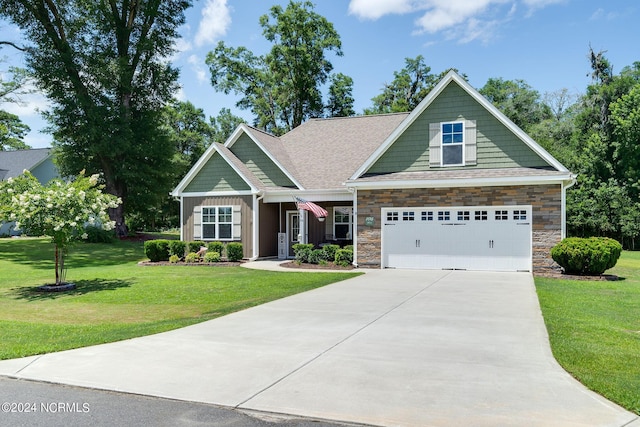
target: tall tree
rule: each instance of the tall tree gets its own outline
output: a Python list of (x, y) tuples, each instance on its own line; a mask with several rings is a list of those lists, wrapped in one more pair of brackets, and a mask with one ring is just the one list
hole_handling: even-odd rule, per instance
[(29, 43), (25, 48), (26, 63), (38, 86), (53, 103), (53, 108), (47, 115), (59, 154), (58, 158), (62, 174), (71, 176), (84, 169), (91, 174), (101, 171), (107, 192), (121, 198), (123, 203), (109, 212), (119, 235), (126, 234), (125, 214), (155, 202), (169, 190), (171, 179), (165, 172), (172, 153), (171, 141), (158, 125), (162, 109), (177, 88), (178, 71), (171, 66), (167, 59), (173, 51), (178, 27), (184, 23), (184, 12), (192, 3), (188, 0), (104, 0), (99, 2), (88, 0), (0, 0), (0, 15), (21, 28)]
[(487, 83), (478, 91), (497, 107), (518, 126), (526, 131), (533, 125), (541, 122), (541, 121), (550, 117), (552, 113), (550, 108), (545, 104), (541, 100), (540, 94), (523, 80), (504, 80), (501, 78), (489, 78)]
[(445, 75), (449, 70), (436, 74), (431, 73), (431, 67), (427, 66), (422, 55), (419, 55), (415, 58), (405, 58), (405, 67), (399, 71), (394, 71), (394, 78), (391, 83), (385, 83), (382, 90), (382, 93), (372, 98), (373, 106), (364, 110), (365, 115), (412, 111), (428, 94), (433, 88)]
[(26, 149), (30, 148), (23, 140), (24, 137), (30, 130), (29, 126), (23, 123), (18, 116), (4, 111), (0, 110), (0, 151)]
[(259, 17), (264, 37), (273, 44), (270, 52), (263, 56), (257, 56), (244, 47), (231, 48), (220, 42), (214, 51), (208, 54), (206, 61), (211, 73), (211, 81), (214, 88), (225, 93), (233, 93), (243, 95), (237, 107), (251, 110), (255, 116), (255, 125), (276, 134), (282, 134), (298, 126), (310, 117), (321, 117), (325, 108), (322, 99), (322, 87), (328, 80), (334, 65), (327, 59), (328, 52), (333, 52), (338, 56), (342, 55), (340, 38), (333, 26), (327, 19), (313, 11), (313, 4), (308, 1), (298, 2), (290, 1), (285, 9), (278, 5), (271, 7), (269, 14)]
[(327, 116), (332, 117), (347, 117), (355, 115), (355, 111), (353, 107), (355, 100), (353, 97), (353, 79), (350, 77), (342, 73), (331, 75), (331, 84), (329, 88), (329, 99), (326, 107)]
[(639, 134), (637, 130), (639, 112), (637, 106), (640, 101), (640, 63), (636, 62), (630, 67), (625, 67), (619, 75), (614, 75), (612, 66), (602, 52), (594, 52), (591, 48), (588, 56), (592, 70), (592, 84), (587, 87), (586, 93), (580, 100), (578, 113), (575, 117), (575, 132), (572, 138), (572, 155), (567, 163), (568, 167), (578, 174), (578, 183), (567, 194), (567, 205), (569, 233), (580, 235), (602, 235), (618, 239), (627, 247), (633, 247), (640, 234), (640, 193), (639, 182), (640, 178), (637, 143)]
[(231, 110), (227, 108), (222, 108), (216, 117), (209, 117), (210, 125), (213, 130), (213, 135), (212, 139), (214, 142), (223, 143), (231, 136), (233, 132), (241, 123), (245, 123), (244, 119), (231, 113)]

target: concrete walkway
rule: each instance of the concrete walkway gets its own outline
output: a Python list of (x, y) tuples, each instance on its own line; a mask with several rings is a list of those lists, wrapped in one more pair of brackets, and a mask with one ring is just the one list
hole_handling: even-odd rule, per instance
[(524, 273), (497, 273), (449, 271), (376, 270), (359, 277), (178, 330), (115, 343), (44, 355), (0, 362), (0, 375), (216, 404), (248, 410), (386, 426), (620, 426), (636, 425), (638, 417), (587, 390), (558, 366), (551, 354), (531, 275)]

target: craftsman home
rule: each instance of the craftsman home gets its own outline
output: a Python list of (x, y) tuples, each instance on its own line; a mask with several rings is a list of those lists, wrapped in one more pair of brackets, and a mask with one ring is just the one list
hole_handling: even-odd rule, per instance
[[(532, 271), (552, 266), (549, 249), (565, 236), (565, 190), (574, 183), (574, 176), (455, 72), (450, 72), (411, 113), (310, 120), (280, 138), (246, 125), (240, 125), (224, 144), (213, 143), (171, 194), (180, 200), (182, 240), (239, 241), (243, 243), (246, 258), (292, 257), (292, 244), (299, 242), (354, 244), (354, 264), (363, 267)], [(296, 197), (323, 208), (314, 214), (296, 204)], [(326, 217), (316, 217), (324, 209)]]

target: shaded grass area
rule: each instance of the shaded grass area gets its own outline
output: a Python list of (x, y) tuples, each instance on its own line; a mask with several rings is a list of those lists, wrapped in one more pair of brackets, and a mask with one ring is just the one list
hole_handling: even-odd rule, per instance
[(560, 364), (570, 373), (589, 388), (637, 414), (640, 414), (640, 252), (630, 252), (624, 251), (616, 267), (606, 272), (619, 276), (621, 281), (595, 281), (536, 278), (535, 282), (553, 353)]
[(68, 270), (67, 279), (78, 286), (72, 292), (46, 293), (37, 290), (37, 286), (54, 281), (53, 245), (43, 239), (0, 239), (0, 359), (14, 358), (109, 342), (166, 331), (196, 323), (355, 276), (357, 273), (335, 273), (273, 272), (252, 270), (239, 267), (193, 267), (175, 266), (143, 267), (136, 264), (144, 259), (142, 242), (121, 241), (111, 244), (80, 244), (72, 248), (67, 261)]

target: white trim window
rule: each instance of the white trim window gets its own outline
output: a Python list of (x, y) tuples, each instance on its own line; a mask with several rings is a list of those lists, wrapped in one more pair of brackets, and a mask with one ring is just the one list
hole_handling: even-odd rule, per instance
[(441, 162), (442, 166), (457, 166), (464, 165), (464, 122), (453, 122), (449, 123), (441, 123), (442, 149), (442, 157)]
[(202, 240), (233, 240), (233, 206), (202, 206)]
[(350, 240), (352, 235), (352, 207), (335, 207), (334, 210), (333, 233), (335, 240)]
[(476, 131), (476, 122), (473, 120), (457, 120), (459, 121), (429, 123), (429, 161), (430, 167), (450, 167), (469, 166), (477, 164)]

